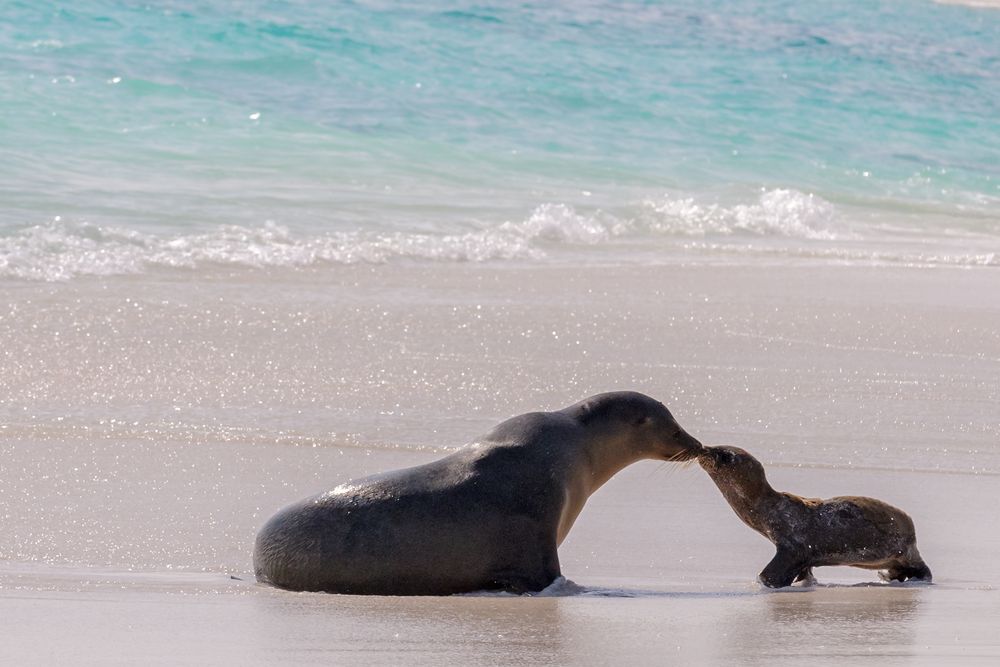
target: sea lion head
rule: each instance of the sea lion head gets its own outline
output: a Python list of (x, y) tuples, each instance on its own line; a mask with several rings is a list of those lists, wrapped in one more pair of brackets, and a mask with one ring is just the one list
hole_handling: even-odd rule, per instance
[(764, 467), (756, 458), (743, 449), (732, 446), (704, 446), (698, 456), (698, 462), (720, 487), (726, 486), (752, 494), (768, 488)]
[(651, 458), (675, 461), (684, 461), (697, 457), (702, 449), (701, 443), (682, 428), (663, 404), (650, 397), (637, 392), (612, 392), (593, 396), (562, 411), (594, 433), (595, 437), (609, 438), (620, 442), (634, 452), (637, 458)]

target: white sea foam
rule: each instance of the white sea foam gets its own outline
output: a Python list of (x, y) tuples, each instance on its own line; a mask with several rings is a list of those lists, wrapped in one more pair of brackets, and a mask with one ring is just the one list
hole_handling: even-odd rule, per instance
[(622, 232), (616, 220), (604, 215), (581, 215), (568, 205), (541, 205), (526, 219), (517, 223), (507, 222), (496, 227), (456, 234), (342, 232), (315, 236), (296, 237), (286, 228), (269, 222), (258, 228), (227, 226), (205, 233), (163, 237), (119, 228), (55, 221), (0, 238), (0, 276), (34, 280), (59, 281), (82, 275), (108, 275), (138, 273), (152, 267), (192, 268), (207, 264), (246, 266), (250, 267), (305, 266), (320, 263), (382, 263), (399, 257), (439, 261), (478, 261), (544, 257), (543, 244), (598, 244)]
[(208, 264), (256, 267), (305, 266), (323, 262), (348, 264), (362, 262), (381, 263), (396, 257), (411, 257), (431, 260), (474, 261), (533, 256), (537, 253), (523, 236), (503, 229), (454, 235), (338, 233), (311, 237), (296, 237), (286, 228), (269, 222), (258, 228), (227, 226), (206, 233), (163, 237), (117, 228), (71, 223), (55, 222), (33, 227), (0, 240), (0, 276), (33, 280), (60, 281), (83, 275), (109, 275), (138, 273), (153, 267), (190, 268)]
[(935, 0), (938, 4), (959, 5), (976, 8), (993, 9), (1000, 9), (1000, 0)]
[(882, 265), (898, 265), (914, 267), (944, 266), (967, 267), (1000, 267), (1000, 254), (993, 252), (951, 252), (888, 251), (873, 249), (867, 249), (832, 247), (820, 247), (798, 248), (760, 246), (752, 243), (739, 245), (731, 243), (690, 242), (685, 245), (690, 249), (731, 255), (776, 256), (791, 258), (831, 260), (840, 262)]
[(758, 254), (753, 240), (768, 237), (808, 243), (808, 249), (770, 249), (766, 252), (823, 258), (865, 259), (925, 264), (994, 265), (1000, 263), (994, 254), (889, 255), (881, 252), (848, 251), (815, 243), (855, 238), (843, 225), (834, 206), (817, 196), (792, 190), (763, 190), (755, 202), (726, 205), (673, 197), (644, 201), (615, 215), (600, 210), (583, 212), (565, 204), (541, 204), (524, 219), (459, 233), (393, 232), (338, 232), (303, 236), (270, 221), (259, 227), (223, 226), (208, 232), (167, 236), (108, 226), (57, 220), (0, 237), (0, 277), (60, 282), (79, 276), (101, 276), (140, 273), (157, 267), (191, 269), (204, 266), (299, 267), (320, 264), (383, 263), (402, 258), (435, 261), (541, 260), (560, 246), (594, 246), (612, 244), (618, 239), (704, 239), (701, 243), (687, 241), (684, 246), (701, 250)]
[(820, 197), (792, 190), (777, 189), (762, 192), (757, 203), (731, 206), (699, 203), (691, 198), (666, 198), (657, 201), (651, 200), (644, 201), (644, 214), (639, 220), (655, 232), (695, 236), (747, 234), (829, 240), (844, 237), (845, 233), (834, 229), (836, 221), (834, 207)]

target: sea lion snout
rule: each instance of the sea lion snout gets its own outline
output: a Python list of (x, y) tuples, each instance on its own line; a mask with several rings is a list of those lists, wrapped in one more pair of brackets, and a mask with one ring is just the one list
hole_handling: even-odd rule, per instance
[(689, 460), (700, 456), (705, 448), (701, 442), (689, 434), (682, 428), (678, 426), (676, 432), (672, 433), (671, 442), (679, 446), (682, 450), (674, 457), (678, 460)]
[(720, 448), (715, 446), (703, 446), (701, 450), (698, 454), (698, 458), (699, 462), (703, 467), (708, 466), (715, 467), (719, 461)]
[(735, 465), (741, 461), (741, 454), (746, 454), (745, 451), (735, 447), (725, 446), (703, 446), (698, 455), (699, 464), (705, 469), (709, 471), (713, 471), (723, 469)]

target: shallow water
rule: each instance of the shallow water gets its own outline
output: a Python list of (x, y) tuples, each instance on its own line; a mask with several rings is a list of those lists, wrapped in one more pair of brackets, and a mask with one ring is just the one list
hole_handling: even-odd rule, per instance
[(518, 662), (524, 664), (578, 663), (611, 665), (622, 660), (644, 664), (662, 664), (663, 660), (783, 664), (800, 664), (804, 660), (850, 665), (874, 657), (884, 664), (939, 664), (943, 661), (988, 662), (995, 649), (990, 643), (978, 641), (989, 631), (980, 614), (994, 593), (897, 589), (880, 591), (846, 588), (800, 593), (728, 595), (678, 595), (667, 598), (534, 598), (530, 599), (478, 598), (355, 598), (283, 594), (262, 590), (220, 594), (216, 584), (184, 582), (173, 598), (156, 590), (157, 581), (122, 593), (92, 588), (57, 606), (51, 603), (65, 592), (46, 592), (18, 603), (17, 630), (42, 621), (80, 628), (79, 641), (69, 648), (62, 640), (29, 648), (18, 634), (10, 646), (12, 658), (65, 658), (101, 648), (95, 638), (118, 632), (120, 622), (128, 623), (131, 641), (121, 643), (114, 656), (125, 662), (154, 660), (168, 651), (172, 664), (218, 663), (271, 664), (277, 661), (313, 665), (345, 660), (355, 664), (386, 664), (404, 655), (413, 664)]

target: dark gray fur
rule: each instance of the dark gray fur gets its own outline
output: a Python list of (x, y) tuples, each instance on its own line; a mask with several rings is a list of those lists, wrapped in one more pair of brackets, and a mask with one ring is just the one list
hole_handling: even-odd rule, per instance
[(620, 468), (642, 458), (677, 460), (694, 458), (702, 446), (681, 428), (662, 404), (637, 392), (621, 392), (597, 395), (560, 411), (523, 414), (503, 422), (490, 433), (453, 454), (425, 465), (364, 478), (286, 507), (269, 520), (258, 533), (253, 561), (258, 581), (293, 590), (392, 595), (438, 595), (489, 589), (522, 592), (542, 590), (560, 576), (557, 546), (588, 495)]

